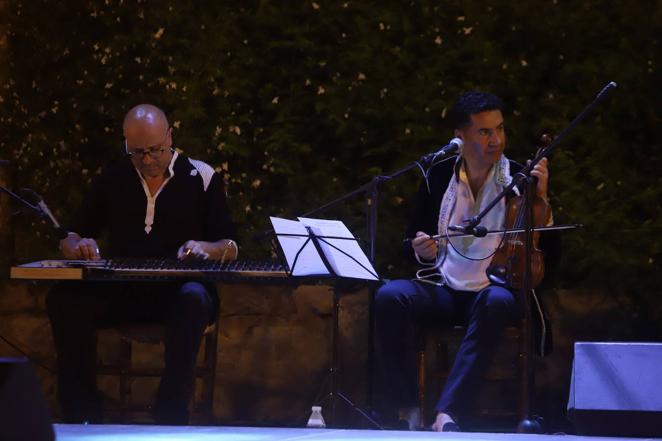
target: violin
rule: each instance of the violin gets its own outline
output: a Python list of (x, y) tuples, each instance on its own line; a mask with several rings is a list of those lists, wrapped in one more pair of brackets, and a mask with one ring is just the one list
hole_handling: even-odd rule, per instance
[[(526, 268), (526, 233), (522, 232), (510, 233), (506, 232), (486, 271), (489, 280), (495, 284), (519, 290), (523, 286)], [(525, 191), (523, 195), (514, 196), (507, 202), (506, 217), (504, 229), (521, 229), (525, 227), (526, 214)], [(530, 179), (527, 191), (534, 195), (531, 199), (532, 203), (532, 215), (531, 228), (544, 227), (544, 223), (551, 217), (551, 208), (548, 202), (539, 196), (536, 191), (537, 179)], [(531, 263), (531, 288), (537, 287), (541, 282), (545, 274), (544, 253), (538, 248), (540, 232), (532, 232)], [(552, 140), (551, 136), (544, 134), (541, 139), (538, 151), (550, 144)]]

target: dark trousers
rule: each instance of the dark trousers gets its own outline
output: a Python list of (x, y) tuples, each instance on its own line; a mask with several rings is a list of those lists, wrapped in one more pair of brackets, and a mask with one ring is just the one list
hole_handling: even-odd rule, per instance
[(378, 359), (387, 397), (399, 408), (418, 406), (415, 328), (419, 326), (433, 326), (441, 328), (462, 325), (468, 327), (465, 336), (458, 349), (455, 360), (436, 407), (437, 411), (446, 413), (458, 418), (470, 411), (481, 380), (489, 366), (505, 328), (521, 317), (521, 307), (510, 290), (492, 285), (478, 292), (455, 291), (449, 288), (408, 280), (395, 280), (387, 283), (378, 290), (375, 300), (375, 312)]
[(102, 282), (86, 282), (77, 281), (59, 283), (52, 288), (47, 297), (47, 307), (57, 353), (58, 397), (66, 422), (101, 421), (101, 407), (96, 385), (96, 330), (124, 323), (159, 323), (165, 325), (165, 366), (152, 414), (157, 422), (163, 424), (187, 424), (189, 417), (189, 403), (193, 394), (195, 361), (205, 327), (215, 319), (217, 300), (215, 288), (198, 282), (173, 283), (159, 282), (137, 283)]

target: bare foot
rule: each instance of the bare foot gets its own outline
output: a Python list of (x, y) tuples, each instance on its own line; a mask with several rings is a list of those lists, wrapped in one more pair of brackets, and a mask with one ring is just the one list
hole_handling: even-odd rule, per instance
[(455, 423), (455, 422), (451, 416), (442, 412), (439, 412), (436, 417), (435, 421), (431, 426), (433, 431), (441, 432), (442, 431), (445, 424), (450, 423)]

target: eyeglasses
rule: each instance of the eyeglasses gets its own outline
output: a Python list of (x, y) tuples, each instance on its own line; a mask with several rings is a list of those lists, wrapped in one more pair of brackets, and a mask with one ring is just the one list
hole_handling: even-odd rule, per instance
[(134, 158), (138, 158), (142, 159), (148, 156), (152, 159), (159, 159), (167, 149), (164, 147), (156, 147), (158, 148), (141, 149), (137, 149), (127, 150), (127, 156), (132, 159)]
[(144, 159), (146, 155), (153, 159), (159, 159), (167, 149), (167, 148), (162, 145), (166, 142), (170, 129), (169, 127), (166, 132), (165, 138), (160, 144), (150, 147), (146, 149), (129, 149), (127, 141), (125, 138), (125, 150), (128, 157), (132, 159), (135, 158)]

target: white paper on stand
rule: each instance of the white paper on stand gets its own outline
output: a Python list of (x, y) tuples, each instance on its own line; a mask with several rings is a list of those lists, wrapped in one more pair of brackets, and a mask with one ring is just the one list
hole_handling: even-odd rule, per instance
[[(292, 272), (292, 276), (324, 275), (328, 275), (329, 273), (313, 243), (308, 237), (308, 232), (305, 227), (301, 222), (275, 217), (270, 217), (275, 232), (286, 259), (288, 265)], [(302, 235), (300, 236), (287, 236), (286, 234)], [(298, 252), (300, 255), (296, 258)]]
[[(312, 231), (315, 235), (320, 236), (319, 240), (320, 246), (331, 266), (337, 275), (341, 277), (353, 278), (369, 280), (378, 280), (377, 273), (354, 237), (342, 221), (306, 218), (299, 217), (299, 221), (304, 225), (310, 227)], [(332, 239), (327, 237), (332, 237), (347, 238), (345, 239)]]
[[(275, 217), (270, 217), (275, 232), (286, 259), (289, 267), (293, 269), (292, 276), (323, 275), (329, 275), (329, 272), (313, 243), (308, 237), (308, 231), (305, 227), (310, 227), (312, 233), (319, 237), (318, 241), (321, 249), (337, 276), (341, 277), (371, 280), (378, 280), (377, 274), (372, 265), (352, 234), (341, 221), (306, 218), (299, 218), (299, 222)], [(335, 239), (325, 238), (325, 236), (337, 237), (342, 239)], [(292, 234), (301, 236), (286, 236)]]

